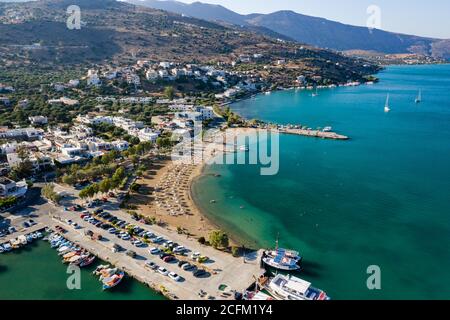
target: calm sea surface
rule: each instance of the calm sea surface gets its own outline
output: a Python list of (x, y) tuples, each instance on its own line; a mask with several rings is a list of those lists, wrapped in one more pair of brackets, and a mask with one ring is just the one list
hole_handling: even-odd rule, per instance
[[(194, 186), (194, 196), (207, 215), (233, 236), (254, 247), (272, 247), (279, 232), (280, 245), (299, 250), (304, 257), (304, 269), (299, 275), (326, 291), (335, 299), (450, 298), (450, 65), (436, 66), (399, 66), (391, 67), (379, 74), (381, 81), (375, 85), (321, 90), (318, 97), (313, 97), (306, 91), (285, 91), (264, 95), (232, 105), (232, 109), (247, 118), (256, 118), (282, 124), (294, 123), (315, 127), (332, 126), (335, 131), (350, 136), (350, 141), (330, 141), (297, 136), (280, 136), (280, 170), (276, 176), (261, 176), (258, 165), (214, 165), (206, 168), (205, 174)], [(375, 264), (381, 268), (381, 290), (371, 291), (367, 289), (367, 267)], [(386, 115), (383, 110), (388, 92), (392, 111)], [(420, 88), (424, 102), (415, 105), (414, 100)], [(210, 173), (221, 173), (220, 179)]]
[(43, 241), (38, 241), (19, 250), (0, 255), (0, 299), (13, 300), (19, 299), (42, 300), (75, 300), (150, 300), (163, 299), (165, 298), (137, 281), (128, 277), (124, 279), (122, 283), (110, 291), (103, 291), (100, 280), (91, 273), (102, 262), (98, 261), (89, 267), (81, 269), (81, 290), (71, 290), (67, 289), (66, 281), (71, 274), (67, 274), (67, 266), (61, 262), (61, 258), (54, 249), (50, 249), (50, 243)]

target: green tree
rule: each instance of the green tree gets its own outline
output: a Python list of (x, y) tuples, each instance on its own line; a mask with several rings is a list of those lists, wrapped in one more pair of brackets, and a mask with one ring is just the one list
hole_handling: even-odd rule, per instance
[(229, 242), (228, 235), (222, 231), (220, 230), (215, 230), (209, 233), (209, 241), (212, 246), (217, 249), (218, 248), (227, 248), (229, 244)]
[(173, 100), (175, 93), (174, 88), (171, 86), (167, 86), (164, 90), (164, 94), (169, 100)]
[(62, 181), (65, 184), (69, 185), (73, 185), (77, 182), (76, 178), (72, 175), (67, 175), (67, 174), (63, 176)]
[(111, 179), (107, 178), (103, 180), (99, 183), (99, 191), (102, 193), (106, 193), (110, 191), (112, 187), (113, 184)]
[(123, 167), (118, 167), (112, 177), (112, 181), (114, 185), (114, 186), (118, 186), (126, 176), (126, 173), (124, 168)]
[(61, 201), (61, 196), (57, 193), (54, 190), (54, 185), (52, 184), (45, 184), (41, 191), (43, 197), (57, 204)]

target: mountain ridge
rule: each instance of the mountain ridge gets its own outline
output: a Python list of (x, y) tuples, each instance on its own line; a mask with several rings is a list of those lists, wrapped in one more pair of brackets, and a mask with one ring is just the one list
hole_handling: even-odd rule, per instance
[(257, 13), (245, 15), (239, 14), (220, 5), (207, 4), (200, 2), (195, 2), (191, 4), (182, 3), (177, 1), (141, 0), (127, 0), (128, 3), (169, 11), (210, 21), (220, 21), (248, 27), (262, 27), (299, 42), (319, 47), (342, 51), (359, 50), (374, 51), (386, 54), (413, 53), (448, 59), (450, 58), (450, 40), (416, 36), (375, 29), (371, 30), (365, 27), (354, 26), (318, 17), (304, 15), (291, 10), (282, 10), (267, 14), (261, 14)]

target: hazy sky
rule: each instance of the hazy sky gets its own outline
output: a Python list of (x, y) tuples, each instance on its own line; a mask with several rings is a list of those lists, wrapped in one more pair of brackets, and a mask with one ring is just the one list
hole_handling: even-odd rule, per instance
[[(200, 2), (215, 4), (220, 4), (234, 11), (241, 13), (268, 13), (279, 10), (284, 10), (288, 9), (301, 13), (325, 18), (349, 24), (365, 26), (368, 18), (367, 9), (369, 5), (376, 5), (380, 7), (381, 11), (381, 28), (385, 30), (418, 35), (442, 38), (450, 38), (450, 0), (431, 0), (427, 1), (419, 0), (200, 0)], [(190, 3), (195, 2), (195, 0), (178, 0), (183, 2)]]

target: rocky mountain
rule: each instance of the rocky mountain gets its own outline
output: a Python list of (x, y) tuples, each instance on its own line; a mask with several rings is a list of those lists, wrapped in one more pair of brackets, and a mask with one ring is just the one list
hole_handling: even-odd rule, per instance
[[(208, 61), (230, 61), (244, 54), (260, 53), (269, 58), (285, 58), (298, 52), (300, 47), (298, 43), (285, 41), (232, 26), (227, 26), (159, 10), (147, 8), (113, 0), (44, 0), (24, 3), (0, 3), (0, 57), (9, 57), (13, 61), (49, 61), (65, 63), (92, 61), (98, 62), (114, 59), (123, 61), (129, 59), (143, 58), (163, 60)], [(340, 62), (342, 66), (351, 66), (355, 61), (330, 51), (304, 46), (298, 58), (307, 58), (310, 64), (314, 64), (315, 59)], [(66, 24), (68, 18), (67, 7), (75, 4), (81, 7), (81, 30), (70, 30)]]
[(231, 24), (264, 28), (300, 42), (323, 48), (328, 48), (341, 51), (354, 50), (361, 50), (374, 51), (387, 54), (402, 53), (413, 53), (430, 55), (439, 58), (450, 58), (450, 53), (447, 42), (442, 40), (395, 33), (378, 30), (371, 31), (367, 28), (348, 25), (320, 18), (304, 15), (291, 11), (280, 11), (269, 14), (258, 14), (242, 15), (234, 12), (222, 6), (206, 4), (198, 2), (187, 4), (175, 1), (141, 0), (127, 0), (131, 3), (173, 12), (211, 21), (223, 21)]

